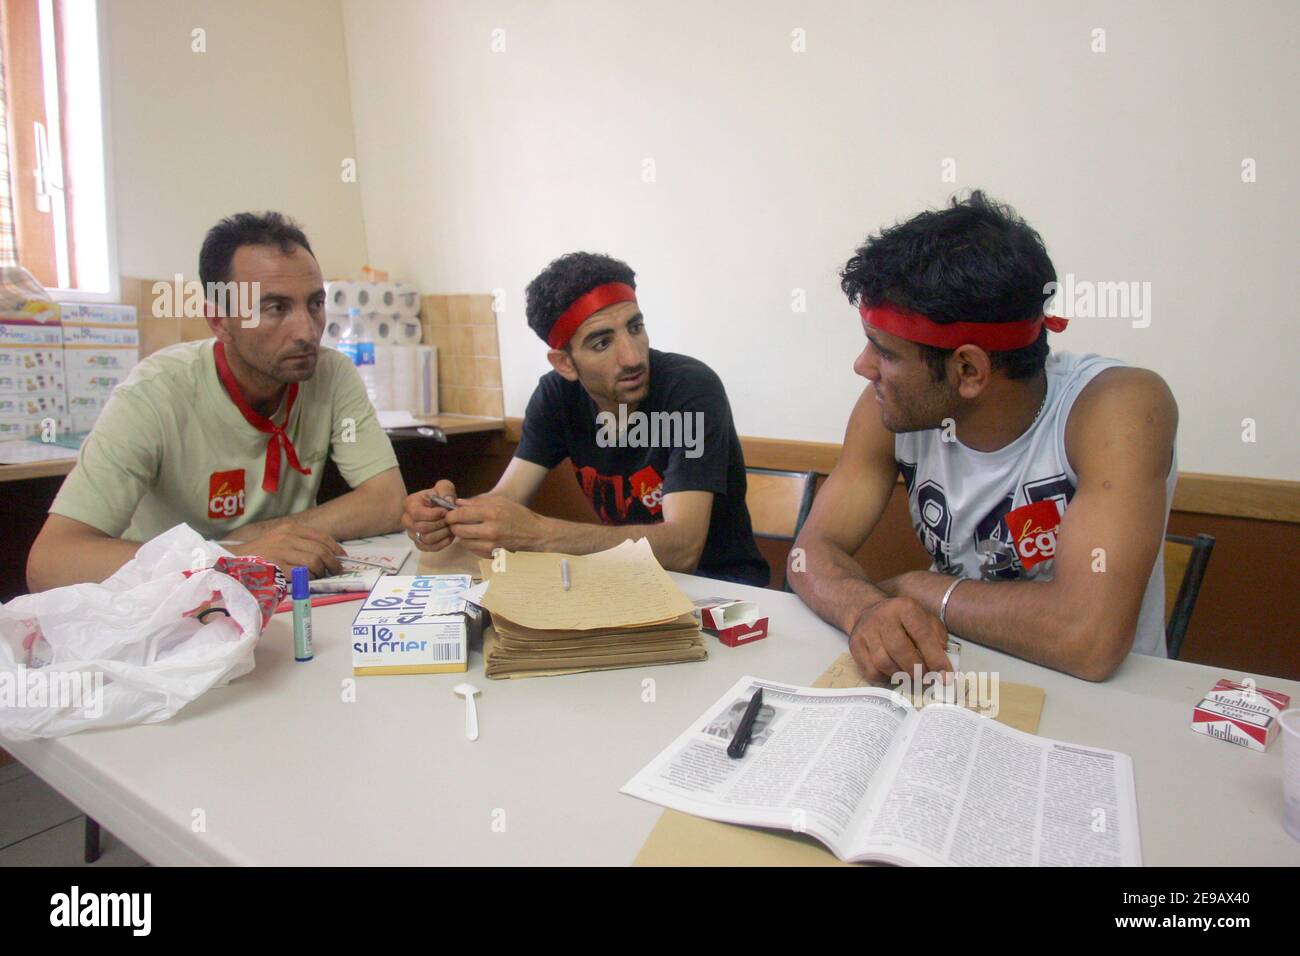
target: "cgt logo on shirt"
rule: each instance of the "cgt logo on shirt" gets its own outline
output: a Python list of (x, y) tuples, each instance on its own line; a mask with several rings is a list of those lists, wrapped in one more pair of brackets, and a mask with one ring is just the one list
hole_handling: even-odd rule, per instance
[(1017, 554), (1023, 567), (1027, 569), (1037, 564), (1054, 558), (1057, 544), (1057, 536), (1061, 515), (1055, 502), (1049, 500), (1031, 503), (1008, 512), (1005, 518)]
[(663, 481), (652, 466), (648, 465), (630, 476), (629, 480), (631, 484), (633, 493), (651, 514), (657, 515), (661, 512), (663, 493), (662, 489)]
[(208, 509), (208, 520), (225, 520), (243, 515), (245, 511), (245, 472), (243, 468), (212, 473), (210, 477)]

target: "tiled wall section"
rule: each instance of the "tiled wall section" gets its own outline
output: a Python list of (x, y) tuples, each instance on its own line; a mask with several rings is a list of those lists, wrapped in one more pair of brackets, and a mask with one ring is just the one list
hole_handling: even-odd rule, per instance
[(440, 412), (503, 418), (503, 396), (496, 315), (492, 307), (492, 295), (460, 295), (438, 296), (422, 296), (422, 315), (425, 327), (425, 341), (438, 348), (439, 399)]
[[(206, 338), (211, 335), (205, 319), (201, 317), (177, 317), (176, 313), (184, 313), (184, 301), (172, 303), (176, 296), (173, 282), (166, 283), (173, 288), (171, 293), (163, 296), (155, 296), (153, 292), (155, 280), (122, 277), (120, 302), (136, 306), (140, 335), (140, 358), (144, 357), (167, 346), (180, 342)], [(154, 301), (159, 303), (163, 316), (154, 316)]]

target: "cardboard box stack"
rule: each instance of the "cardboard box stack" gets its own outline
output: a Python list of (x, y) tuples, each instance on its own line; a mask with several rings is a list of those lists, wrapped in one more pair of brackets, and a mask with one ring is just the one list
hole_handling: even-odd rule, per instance
[(63, 335), (63, 358), (67, 381), (67, 401), (71, 431), (81, 433), (91, 429), (113, 389), (127, 377), (139, 359), (139, 331), (135, 305), (62, 303)]
[(62, 432), (68, 430), (71, 424), (68, 410), (61, 324), (59, 306), (47, 301), (33, 301), (17, 311), (0, 311), (0, 440), (19, 439), (41, 435), (53, 429)]

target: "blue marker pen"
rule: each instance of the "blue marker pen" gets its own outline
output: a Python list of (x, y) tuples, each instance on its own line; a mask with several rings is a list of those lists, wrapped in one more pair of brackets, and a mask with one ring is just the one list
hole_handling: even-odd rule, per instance
[(292, 583), (294, 647), (294, 656), (296, 661), (305, 662), (313, 659), (311, 610), (309, 580), (309, 573), (307, 567), (293, 567), (292, 572)]

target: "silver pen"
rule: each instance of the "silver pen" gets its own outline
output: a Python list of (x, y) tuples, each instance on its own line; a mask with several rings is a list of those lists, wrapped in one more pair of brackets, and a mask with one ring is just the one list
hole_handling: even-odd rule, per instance
[(571, 585), (570, 572), (569, 563), (567, 559), (562, 559), (560, 564), (561, 578), (563, 590), (568, 591)]
[(386, 572), (394, 570), (391, 565), (344, 556), (340, 556), (338, 559), (341, 563), (346, 562), (380, 569)]

